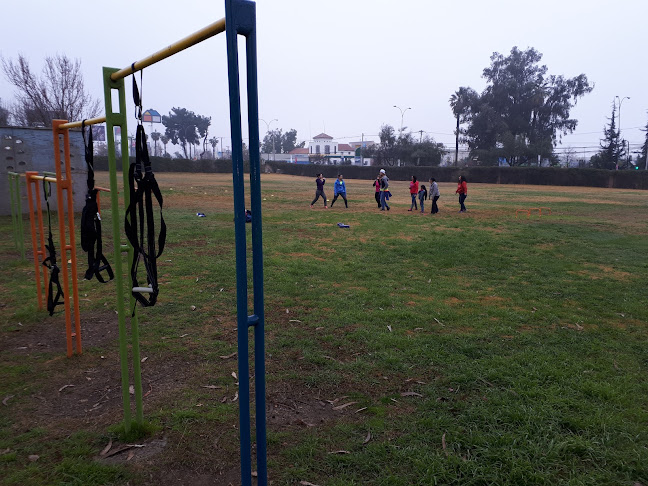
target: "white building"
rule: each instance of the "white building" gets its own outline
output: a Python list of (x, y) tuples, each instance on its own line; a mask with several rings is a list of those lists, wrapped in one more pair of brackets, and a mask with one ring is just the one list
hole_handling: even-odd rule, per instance
[[(309, 142), (307, 154), (310, 160), (320, 161), (328, 165), (337, 165), (345, 162), (349, 162), (353, 165), (361, 165), (361, 161), (360, 152), (356, 151), (359, 146), (368, 146), (374, 143), (369, 141), (362, 142), (358, 142), (358, 147), (354, 147), (350, 144), (340, 143), (336, 141), (329, 135), (322, 133), (312, 138), (314, 139)], [(364, 165), (371, 165), (371, 159), (364, 159)]]

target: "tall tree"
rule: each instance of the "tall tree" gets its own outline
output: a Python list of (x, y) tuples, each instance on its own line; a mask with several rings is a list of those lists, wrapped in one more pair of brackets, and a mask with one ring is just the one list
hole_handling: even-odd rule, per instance
[(218, 138), (214, 137), (208, 140), (212, 147), (212, 153), (213, 159), (216, 159), (216, 154), (215, 150), (217, 145), (218, 145)]
[(452, 94), (449, 100), (450, 105), (456, 120), (456, 127), (455, 134), (456, 138), (455, 157), (455, 166), (458, 162), (458, 156), (460, 137), (460, 125), (469, 121), (470, 109), (475, 104), (479, 97), (478, 93), (474, 89), (467, 87), (461, 87), (456, 92)]
[(620, 133), (616, 126), (616, 105), (613, 101), (611, 118), (609, 118), (609, 124), (604, 129), (604, 137), (600, 142), (600, 146), (601, 150), (590, 159), (591, 164), (594, 168), (605, 169), (609, 169), (624, 168), (625, 164), (623, 160), (625, 153), (625, 141), (620, 138)]
[(578, 122), (569, 116), (578, 99), (592, 90), (585, 75), (581, 74), (573, 78), (566, 78), (560, 75), (549, 75), (547, 67), (539, 64), (543, 55), (532, 48), (523, 51), (514, 46), (509, 55), (505, 56), (496, 52), (491, 57), (491, 65), (482, 72), (488, 84), (484, 91), (471, 102), (466, 114), (469, 125), (465, 131), (466, 139), (473, 155), (480, 157), (487, 164), (497, 164), (499, 158), (505, 158), (509, 165), (525, 165), (537, 162), (538, 158), (553, 158), (553, 149), (559, 143), (562, 136), (573, 132)]
[(642, 146), (641, 153), (637, 160), (637, 166), (641, 169), (646, 167), (646, 163), (648, 152), (648, 121), (645, 128), (641, 130), (646, 132), (644, 143)]
[(98, 116), (100, 112), (99, 101), (91, 96), (85, 88), (80, 59), (71, 60), (66, 55), (58, 55), (45, 57), (45, 65), (40, 75), (33, 72), (26, 58), (20, 54), (16, 61), (1, 58), (2, 69), (6, 78), (17, 90), (15, 101), (11, 109), (11, 115), (15, 124), (21, 126), (30, 126), (36, 124), (51, 126), (52, 119), (63, 119), (74, 121)]
[(274, 153), (282, 153), (282, 142), (283, 134), (281, 129), (273, 129), (275, 130), (268, 131), (264, 137), (261, 147), (261, 152), (269, 154)]
[(382, 125), (379, 132), (380, 144), (373, 145), (364, 149), (364, 157), (373, 158), (378, 165), (387, 166), (392, 166), (398, 161), (404, 165), (415, 165), (438, 166), (445, 152), (443, 144), (435, 142), (433, 138), (427, 136), (419, 140), (415, 139), (411, 132), (403, 133), (397, 137), (395, 130), (391, 125)]
[(2, 101), (1, 97), (0, 99), (0, 126), (7, 126), (9, 125), (9, 121), (10, 113)]
[[(191, 150), (191, 146), (200, 144), (200, 139), (206, 137), (211, 121), (210, 117), (198, 115), (191, 111), (184, 108), (174, 108), (166, 115), (162, 115), (162, 123), (165, 127), (165, 134), (173, 144), (181, 144), (185, 158), (190, 158)], [(187, 145), (189, 145), (189, 155), (187, 152)]]
[(166, 147), (170, 139), (165, 135), (161, 135), (160, 138), (160, 140), (162, 144), (164, 147), (164, 155), (166, 156), (168, 155)]
[(297, 144), (297, 133), (296, 129), (291, 129), (283, 133), (281, 140), (281, 151), (284, 153), (288, 153), (300, 145), (302, 149), (305, 144), (305, 141), (300, 144)]
[(155, 131), (153, 131), (150, 135), (152, 140), (154, 141), (154, 156), (157, 156), (157, 150), (158, 142), (160, 139), (161, 134), (159, 132)]

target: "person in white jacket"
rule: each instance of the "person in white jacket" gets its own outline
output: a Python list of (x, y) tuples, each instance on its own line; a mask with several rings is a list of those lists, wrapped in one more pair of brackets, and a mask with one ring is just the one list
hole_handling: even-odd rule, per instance
[(435, 178), (430, 178), (430, 191), (429, 196), (432, 200), (432, 205), (431, 214), (435, 214), (439, 212), (437, 204), (437, 200), (439, 199), (440, 195), (438, 185)]

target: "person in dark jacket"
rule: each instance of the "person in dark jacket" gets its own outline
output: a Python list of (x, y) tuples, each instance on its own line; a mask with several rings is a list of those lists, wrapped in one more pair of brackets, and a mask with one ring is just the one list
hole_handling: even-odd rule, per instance
[(380, 195), (380, 183), (381, 175), (379, 174), (374, 182), (373, 185), (375, 189), (375, 199), (379, 210), (381, 208)]
[(324, 204), (325, 209), (328, 209), (326, 196), (324, 192), (324, 188), (325, 180), (322, 173), (318, 173), (316, 181), (316, 191), (314, 200), (311, 202), (310, 207), (313, 208), (313, 206), (320, 196), (323, 198)]

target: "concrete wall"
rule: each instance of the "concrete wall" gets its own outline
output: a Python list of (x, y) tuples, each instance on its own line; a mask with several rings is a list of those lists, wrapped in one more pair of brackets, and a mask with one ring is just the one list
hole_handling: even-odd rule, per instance
[[(52, 130), (44, 128), (0, 127), (0, 215), (9, 215), (11, 210), (9, 192), (9, 186), (7, 172), (16, 172), (22, 174), (27, 171), (36, 171), (40, 173), (44, 171), (55, 172)], [(87, 171), (84, 158), (83, 140), (80, 131), (74, 130), (69, 133), (70, 142), (71, 168), (75, 211), (81, 211), (85, 201)], [(25, 178), (21, 178), (21, 199), (23, 213), (28, 213)], [(53, 186), (50, 207), (56, 208), (56, 194)], [(38, 194), (42, 197), (42, 191)]]

